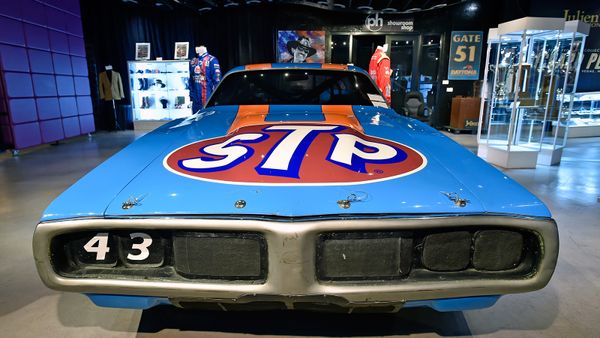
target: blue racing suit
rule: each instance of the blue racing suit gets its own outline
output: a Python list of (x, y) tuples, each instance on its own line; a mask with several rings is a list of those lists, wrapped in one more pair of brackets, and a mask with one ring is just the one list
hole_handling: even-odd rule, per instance
[(204, 105), (221, 79), (221, 72), (219, 63), (217, 58), (207, 53), (195, 57), (191, 60), (189, 65), (190, 71), (190, 98), (193, 104), (192, 108), (194, 113), (201, 109)]

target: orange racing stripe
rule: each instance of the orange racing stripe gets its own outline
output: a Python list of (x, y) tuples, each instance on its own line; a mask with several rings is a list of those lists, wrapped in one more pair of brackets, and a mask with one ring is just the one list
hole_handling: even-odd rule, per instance
[(324, 69), (342, 70), (347, 70), (348, 68), (348, 66), (347, 65), (337, 64), (323, 64), (321, 68)]
[(269, 105), (240, 105), (235, 119), (229, 129), (227, 134), (229, 134), (243, 127), (253, 125), (260, 125), (265, 123), (265, 118), (269, 111)]
[[(364, 134), (364, 130), (354, 113), (351, 105), (322, 105), (321, 109), (325, 119), (324, 121), (306, 121), (302, 120), (294, 121), (287, 121), (279, 123), (269, 122), (275, 124), (284, 124), (292, 122), (299, 122), (305, 124), (316, 124), (337, 125), (346, 126)], [(228, 135), (243, 127), (266, 124), (265, 120), (269, 110), (270, 105), (240, 105), (235, 119), (228, 130)]]
[(245, 66), (245, 70), (254, 70), (267, 69), (271, 69), (272, 67), (273, 66), (269, 63), (263, 63), (261, 64), (255, 64), (247, 65)]
[(355, 115), (351, 105), (322, 105), (322, 111), (325, 117), (324, 124), (329, 124), (340, 125), (348, 127), (363, 133), (364, 131), (358, 120)]

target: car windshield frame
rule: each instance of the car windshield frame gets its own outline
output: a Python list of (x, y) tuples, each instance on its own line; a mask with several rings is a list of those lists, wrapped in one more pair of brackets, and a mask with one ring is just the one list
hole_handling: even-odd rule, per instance
[(206, 103), (205, 108), (216, 106), (239, 105), (344, 105), (387, 106), (380, 91), (368, 75), (362, 72), (347, 70), (313, 69), (304, 68), (272, 68), (268, 69), (245, 70), (229, 73), (222, 80)]

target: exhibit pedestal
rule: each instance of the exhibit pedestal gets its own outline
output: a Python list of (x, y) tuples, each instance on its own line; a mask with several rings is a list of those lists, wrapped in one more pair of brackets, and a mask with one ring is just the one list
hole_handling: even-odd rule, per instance
[[(596, 137), (600, 136), (600, 125), (594, 125), (584, 126), (578, 125), (580, 126), (570, 126), (568, 130), (568, 138), (575, 138), (592, 137)], [(558, 136), (563, 137), (565, 136), (565, 129), (563, 128), (558, 132)]]
[(526, 147), (514, 146), (509, 150), (505, 147), (495, 146), (480, 145), (478, 149), (478, 155), (488, 162), (506, 169), (527, 168), (536, 168), (538, 157), (538, 151)]
[(134, 130), (145, 131), (150, 131), (155, 129), (169, 122), (171, 122), (171, 120), (138, 120), (134, 122)]
[(550, 147), (543, 147), (539, 153), (537, 163), (541, 165), (556, 165), (560, 163), (562, 155), (563, 149), (565, 147), (561, 147), (554, 149)]

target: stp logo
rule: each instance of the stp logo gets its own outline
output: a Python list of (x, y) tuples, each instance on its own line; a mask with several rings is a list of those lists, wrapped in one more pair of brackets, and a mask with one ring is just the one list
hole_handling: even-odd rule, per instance
[(247, 185), (347, 185), (362, 184), (391, 179), (412, 174), (424, 168), (427, 163), (426, 158), (417, 151), (405, 145), (388, 140), (364, 135), (344, 126), (326, 125), (291, 125), (281, 124), (244, 127), (234, 134), (187, 144), (166, 156), (163, 162), (165, 168), (176, 174), (195, 179), (225, 183)]

